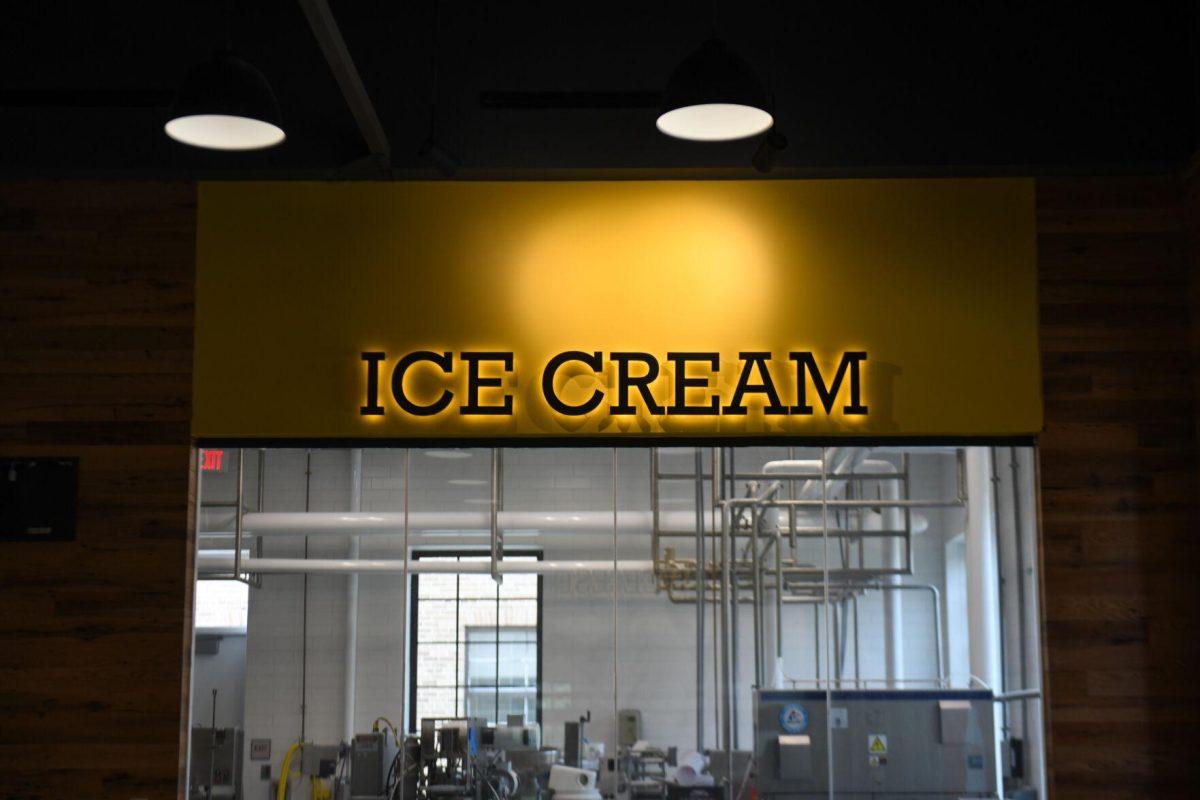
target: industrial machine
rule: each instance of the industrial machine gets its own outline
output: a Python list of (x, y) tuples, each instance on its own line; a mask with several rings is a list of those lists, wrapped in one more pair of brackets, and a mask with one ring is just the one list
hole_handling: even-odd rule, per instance
[(350, 800), (379, 800), (388, 796), (390, 773), (394, 773), (393, 765), (396, 759), (398, 745), (394, 737), (387, 728), (381, 730), (356, 734), (350, 746), (350, 785), (349, 792)]
[(488, 729), (485, 721), (478, 718), (427, 718), (421, 720), (420, 746), (417, 752), (416, 793), (423, 800), (444, 797), (462, 797), (477, 800), (506, 800), (516, 795), (519, 780), (504, 751), (494, 744), (495, 732)]
[(552, 769), (560, 760), (560, 751), (556, 748), (522, 748), (506, 750), (506, 754), (510, 765), (517, 776), (518, 786), (516, 795), (519, 800), (544, 800), (549, 786), (549, 779)]
[(603, 759), (599, 782), (600, 791), (606, 797), (613, 797), (619, 800), (661, 800), (667, 796), (667, 787), (671, 780), (671, 773), (676, 761), (676, 748), (663, 749), (651, 746), (644, 742), (639, 742), (632, 747), (623, 747), (617, 756)]
[(240, 798), (241, 786), (242, 745), (243, 733), (239, 728), (193, 727), (191, 733), (191, 759), (189, 793), (191, 800), (208, 800), (212, 798)]
[(535, 722), (528, 724), (520, 714), (508, 717), (506, 724), (498, 724), (491, 732), (491, 744), (497, 749), (502, 751), (510, 769), (516, 774), (518, 783), (515, 795), (522, 800), (541, 800), (547, 793), (550, 770), (560, 759), (561, 749), (541, 746), (541, 727)]
[(815, 798), (828, 796), (830, 776), (837, 796), (849, 800), (881, 798), (997, 798), (997, 775), (992, 692), (984, 690), (874, 690), (832, 691), (828, 704), (825, 691), (759, 691), (755, 693), (755, 759), (759, 797)]

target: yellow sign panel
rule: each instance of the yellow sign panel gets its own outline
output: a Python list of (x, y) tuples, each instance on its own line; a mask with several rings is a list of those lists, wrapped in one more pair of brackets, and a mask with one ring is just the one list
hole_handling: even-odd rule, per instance
[(382, 183), (205, 183), (200, 189), (193, 433), (200, 438), (481, 438), (735, 436), (1001, 436), (1033, 434), (1041, 427), (1032, 180), (948, 180)]

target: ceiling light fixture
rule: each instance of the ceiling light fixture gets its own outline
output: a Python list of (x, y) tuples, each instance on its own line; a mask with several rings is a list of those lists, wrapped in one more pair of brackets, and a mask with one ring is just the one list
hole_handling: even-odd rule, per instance
[(663, 96), (662, 111), (657, 120), (657, 128), (666, 135), (685, 140), (710, 142), (739, 140), (757, 135), (771, 128), (774, 118), (768, 110), (768, 95), (757, 75), (747, 62), (732, 51), (719, 39), (711, 38), (681, 62), (670, 78)]
[(178, 91), (171, 118), (165, 125), (165, 131), (173, 140), (200, 148), (225, 151), (243, 151), (264, 149), (278, 145), (286, 138), (276, 97), (264, 75), (253, 66), (225, 50), (197, 66), (186, 76)]

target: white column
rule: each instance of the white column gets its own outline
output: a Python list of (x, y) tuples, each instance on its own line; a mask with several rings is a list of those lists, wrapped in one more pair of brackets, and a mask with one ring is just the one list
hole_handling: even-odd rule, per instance
[[(885, 626), (885, 661), (888, 686), (901, 687), (905, 676), (904, 664), (903, 609), (902, 592), (895, 590), (884, 590), (883, 595)], [(890, 569), (899, 570), (905, 567), (905, 545), (899, 537), (893, 536), (883, 539), (884, 547), (883, 565)], [(885, 529), (896, 531), (904, 528), (904, 511), (896, 507), (882, 509), (882, 524)], [(880, 481), (881, 494), (884, 500), (892, 501), (900, 499), (900, 482), (896, 480)], [(901, 575), (889, 575), (884, 577), (884, 584), (899, 585), (903, 580)]]
[[(1022, 629), (1025, 636), (1026, 676), (1029, 686), (1019, 688), (1044, 687), (1042, 679), (1041, 638), (1041, 619), (1038, 566), (1039, 562), (1039, 531), (1037, 510), (1038, 494), (1036, 486), (1037, 476), (1036, 454), (1033, 447), (1014, 447), (1011, 451), (1017, 467), (1017, 490), (1020, 495), (1019, 519), (1022, 533), (1021, 545), (1025, 573), (1019, 577), (1024, 585), (1025, 606)], [(1023, 707), (1027, 716), (1029, 735), (1026, 743), (1026, 762), (1028, 779), (1037, 787), (1044, 797), (1046, 793), (1046, 771), (1044, 741), (1043, 698), (1025, 701)]]
[[(969, 662), (972, 675), (986, 684), (995, 694), (1003, 691), (1000, 652), (998, 565), (995, 529), (994, 500), (989, 447), (970, 447), (966, 449), (967, 527), (965, 541), (969, 638)], [(997, 787), (1002, 786), (1002, 770), (1000, 754), (1001, 716), (997, 708), (994, 717), (995, 727)]]
[[(882, 593), (884, 632), (885, 675), (888, 687), (901, 687), (904, 677), (903, 592), (885, 589)], [(904, 510), (897, 507), (882, 507), (878, 516), (871, 514), (865, 514), (864, 527), (869, 529), (902, 530), (904, 526)], [(882, 567), (899, 571), (906, 566), (905, 546), (899, 537), (891, 536), (882, 540)], [(894, 474), (898, 469), (891, 463), (881, 459), (868, 459), (857, 466), (858, 471), (866, 473)], [(875, 482), (881, 500), (892, 501), (901, 499), (900, 480), (888, 479)], [(903, 581), (903, 575), (886, 575), (881, 582), (888, 585), (900, 585)]]

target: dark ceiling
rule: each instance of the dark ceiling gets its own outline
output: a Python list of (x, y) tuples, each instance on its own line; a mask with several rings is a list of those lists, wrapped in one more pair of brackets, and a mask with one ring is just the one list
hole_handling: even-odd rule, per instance
[[(1169, 169), (1182, 165), (1197, 148), (1196, 3), (958, 2), (722, 0), (716, 4), (718, 33), (753, 64), (775, 92), (777, 123), (791, 144), (779, 157), (776, 175), (1000, 174)], [(379, 177), (361, 164), (367, 147), (300, 6), (295, 0), (89, 3), (10, 0), (4, 4), (0, 80), (0, 176), (265, 177)], [(667, 139), (654, 129), (655, 110), (645, 102), (661, 89), (675, 64), (709, 34), (709, 6), (703, 1), (586, 2), (582, 0), (330, 0), (334, 15), (389, 140), (397, 177), (438, 176), (418, 151), (433, 126), (438, 142), (462, 162), (458, 177), (541, 175), (748, 174), (756, 143), (696, 144)], [(237, 52), (265, 72), (280, 100), (289, 140), (272, 152), (208, 154), (172, 142), (162, 132), (173, 89), (187, 69), (223, 44), (227, 26)], [(634, 107), (583, 108), (622, 96)]]

